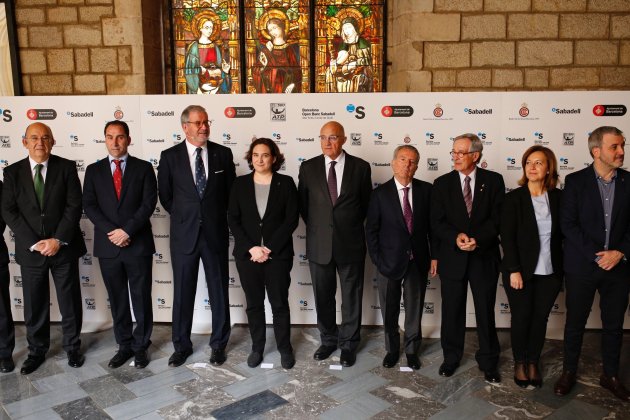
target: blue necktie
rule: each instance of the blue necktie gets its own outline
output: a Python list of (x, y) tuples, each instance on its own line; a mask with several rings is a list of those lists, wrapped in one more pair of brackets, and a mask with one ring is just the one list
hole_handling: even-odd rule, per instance
[(196, 186), (200, 198), (204, 197), (203, 196), (204, 192), (207, 182), (205, 168), (201, 154), (203, 149), (199, 146), (196, 150), (195, 172)]

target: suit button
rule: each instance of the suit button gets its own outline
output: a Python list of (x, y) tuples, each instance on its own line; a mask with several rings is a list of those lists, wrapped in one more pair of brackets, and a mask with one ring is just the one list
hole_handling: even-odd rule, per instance
[(262, 228), (263, 224), (262, 222), (258, 224), (260, 225), (258, 226), (261, 226)]

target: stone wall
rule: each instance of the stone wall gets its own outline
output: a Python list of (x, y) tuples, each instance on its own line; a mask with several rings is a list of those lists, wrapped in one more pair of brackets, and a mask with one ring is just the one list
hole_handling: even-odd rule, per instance
[(623, 90), (630, 88), (630, 0), (395, 0), (388, 3), (388, 91), (488, 91), (531, 90)]
[(131, 94), (146, 93), (141, 0), (17, 0), (15, 9), (24, 95), (83, 94)]
[[(561, 90), (586, 89), (622, 90), (630, 88), (630, 0), (388, 0), (387, 91)], [(24, 93), (28, 95), (79, 94), (128, 94), (163, 93), (166, 87), (161, 63), (164, 56), (162, 50), (161, 0), (16, 0), (16, 16)]]

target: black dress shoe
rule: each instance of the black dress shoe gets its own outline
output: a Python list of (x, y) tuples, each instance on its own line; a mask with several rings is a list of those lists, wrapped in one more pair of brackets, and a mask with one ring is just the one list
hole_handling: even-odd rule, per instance
[(23, 376), (31, 373), (38, 369), (45, 360), (45, 356), (41, 355), (37, 355), (29, 354), (27, 358), (24, 362), (21, 368), (20, 372)]
[(398, 362), (399, 358), (400, 357), (398, 352), (394, 353), (392, 353), (388, 352), (385, 356), (382, 363), (383, 367), (387, 368), (391, 368), (395, 366)]
[(0, 372), (4, 373), (8, 373), (13, 371), (15, 367), (15, 365), (11, 356), (4, 358), (0, 358)]
[(530, 380), (525, 370), (525, 361), (515, 361), (514, 366), (514, 381), (516, 385), (522, 388), (526, 388), (530, 385)]
[(454, 365), (448, 364), (445, 362), (440, 366), (439, 371), (439, 375), (445, 377), (451, 377), (455, 372), (458, 366), (459, 365)]
[(600, 377), (600, 385), (614, 394), (618, 398), (623, 401), (628, 402), (630, 401), (630, 393), (619, 380), (618, 376), (607, 376), (603, 373)]
[(145, 350), (140, 350), (134, 353), (134, 364), (135, 368), (139, 369), (143, 369), (144, 368), (148, 365), (150, 361), (148, 356), (148, 352)]
[(316, 351), (313, 356), (315, 360), (320, 361), (327, 359), (336, 349), (336, 346), (329, 346), (321, 345)]
[(130, 350), (119, 350), (109, 362), (107, 367), (114, 368), (118, 368), (121, 366), (128, 360), (133, 356), (133, 352)]
[(501, 378), (500, 374), (496, 368), (490, 370), (484, 371), (484, 378), (486, 382), (493, 383), (499, 383), (501, 382)]
[(210, 360), (210, 364), (217, 366), (221, 365), (225, 362), (227, 358), (226, 354), (225, 349), (212, 349)]
[(185, 363), (186, 359), (193, 353), (192, 349), (188, 349), (180, 351), (175, 351), (170, 357), (168, 361), (168, 365), (171, 367), (178, 367)]
[(559, 396), (564, 396), (571, 392), (572, 389), (576, 383), (576, 374), (569, 371), (563, 370), (561, 377), (557, 381), (554, 386), (554, 393)]
[(421, 367), (421, 363), (417, 355), (415, 354), (411, 354), (407, 353), (406, 355), (407, 363), (408, 367), (412, 368), (414, 370), (419, 370)]
[(263, 356), (260, 352), (256, 352), (252, 351), (249, 355), (247, 360), (247, 364), (250, 368), (254, 368), (258, 366), (262, 362), (263, 358)]
[(281, 353), (281, 366), (285, 369), (290, 369), (294, 367), (295, 363), (295, 358), (292, 352), (290, 353)]
[(340, 361), (341, 365), (345, 367), (350, 367), (354, 365), (356, 361), (356, 355), (353, 351), (342, 350), (341, 352)]
[(542, 382), (543, 384), (542, 377), (538, 365), (538, 363), (534, 362), (529, 362), (528, 365), (528, 370), (529, 384), (530, 384), (535, 387), (540, 388), (542, 387)]
[(82, 367), (85, 361), (85, 357), (81, 354), (79, 350), (72, 350), (67, 353), (68, 360), (68, 364), (70, 367), (77, 368)]

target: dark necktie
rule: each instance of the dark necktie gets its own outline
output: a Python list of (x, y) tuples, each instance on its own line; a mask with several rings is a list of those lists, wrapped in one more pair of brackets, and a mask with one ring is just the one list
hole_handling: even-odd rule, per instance
[(122, 160), (117, 159), (112, 161), (115, 163), (116, 167), (113, 174), (113, 179), (116, 195), (119, 200), (120, 198), (122, 187), (122, 181), (123, 175), (121, 167)]
[(406, 226), (410, 234), (412, 233), (413, 225), (413, 215), (411, 206), (408, 197), (409, 187), (403, 187), (403, 214)]
[(196, 186), (200, 198), (204, 197), (203, 196), (204, 192), (207, 182), (205, 168), (201, 154), (203, 149), (199, 146), (196, 150), (195, 172)]
[(472, 200), (472, 193), (470, 185), (471, 178), (468, 176), (466, 176), (464, 181), (464, 187), (463, 191), (464, 199), (468, 215), (471, 216), (473, 198)]
[(334, 207), (338, 197), (337, 186), (337, 180), (336, 173), (335, 169), (336, 161), (331, 161), (329, 170), (328, 175), (327, 182), (331, 201)]
[(41, 169), (43, 168), (43, 164), (38, 164), (35, 166), (34, 187), (35, 191), (40, 208), (43, 208), (44, 194), (44, 181), (43, 177), (41, 173)]

